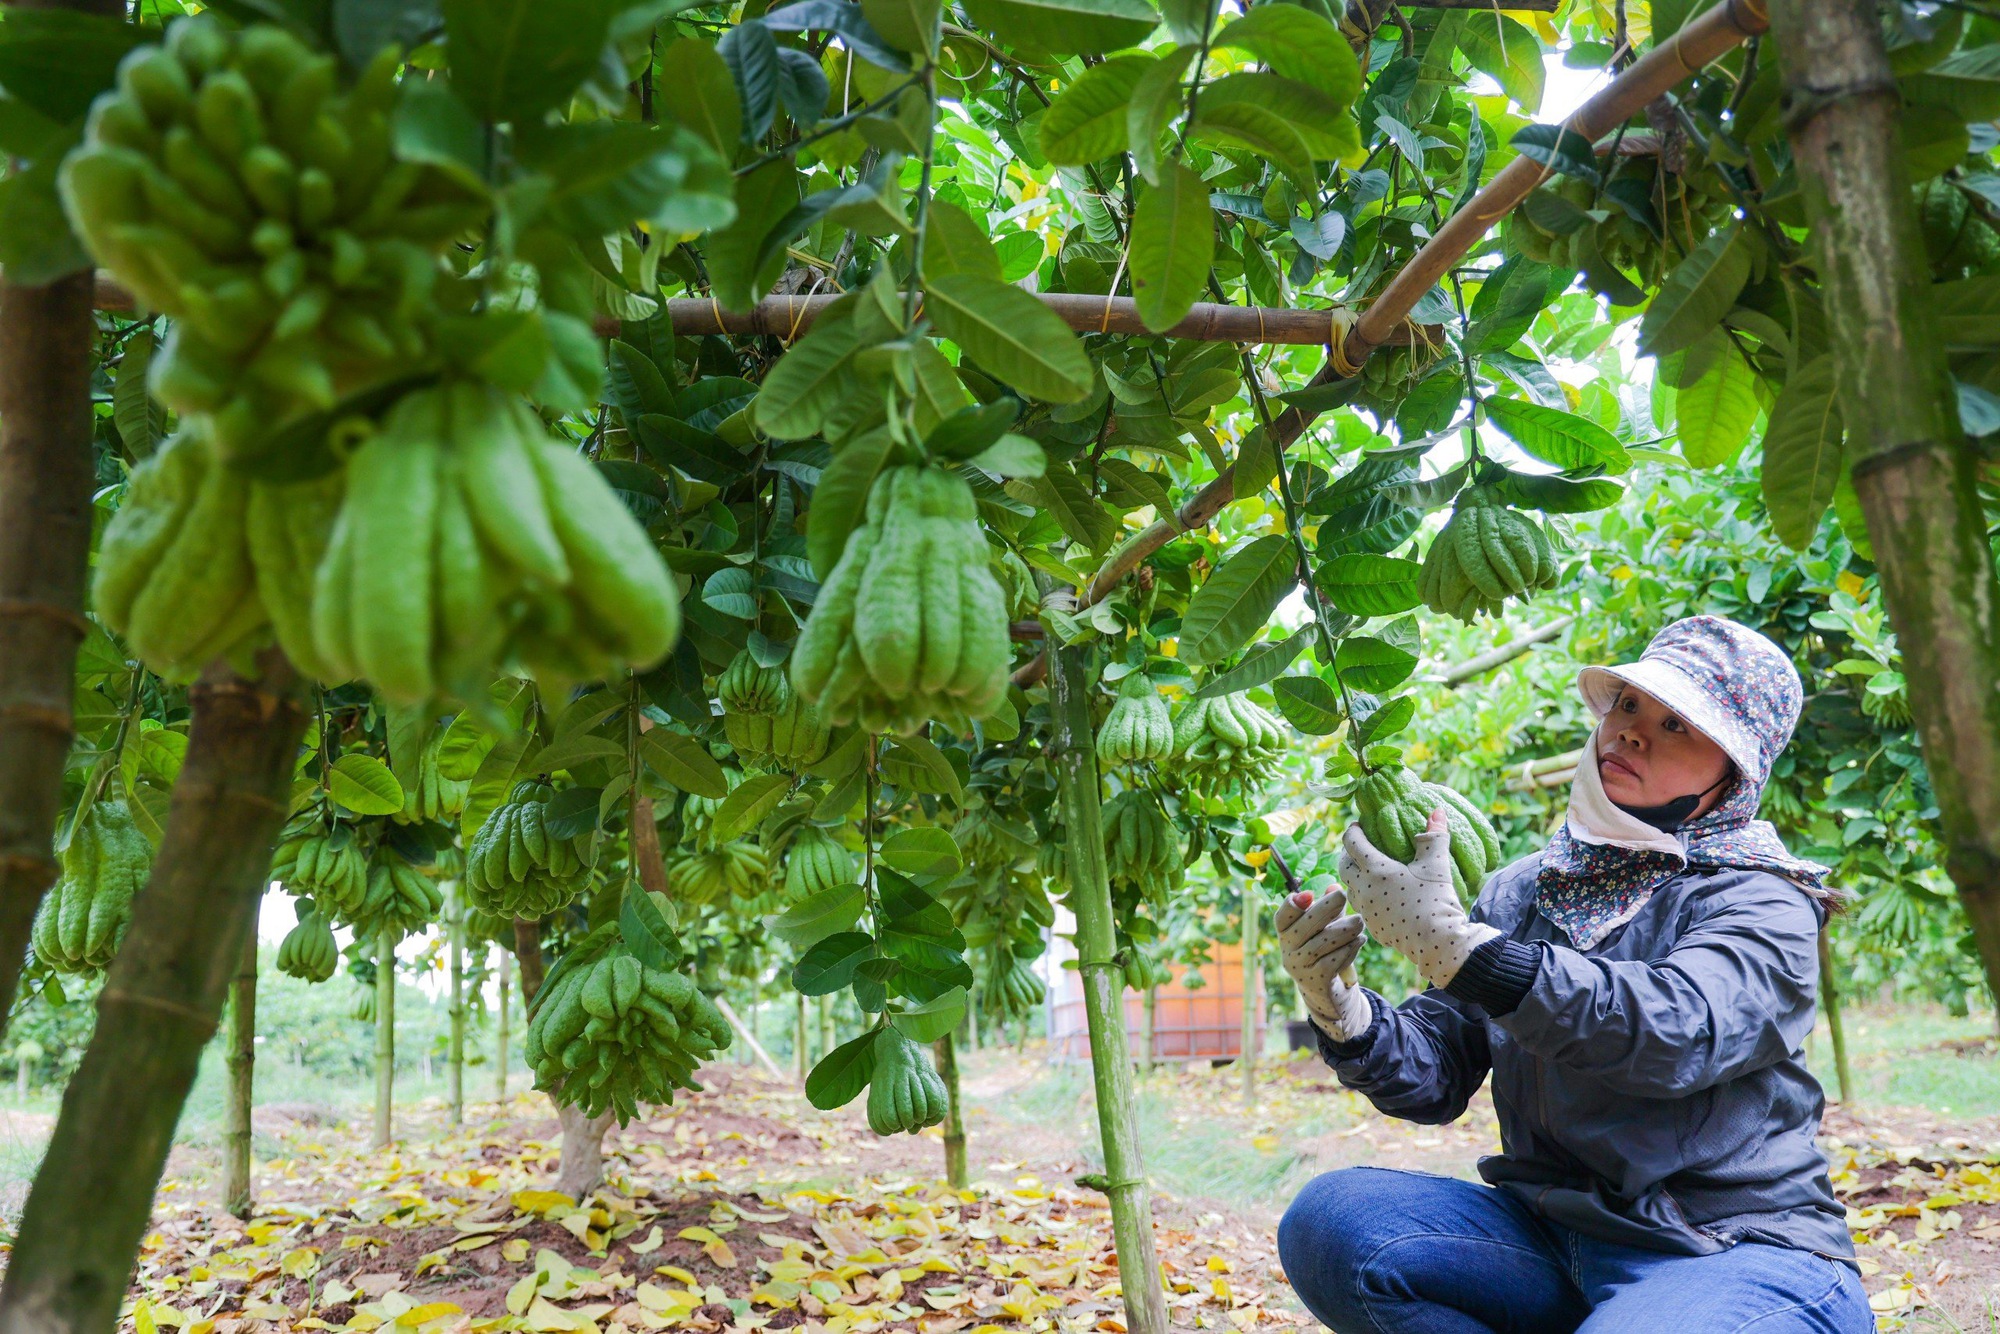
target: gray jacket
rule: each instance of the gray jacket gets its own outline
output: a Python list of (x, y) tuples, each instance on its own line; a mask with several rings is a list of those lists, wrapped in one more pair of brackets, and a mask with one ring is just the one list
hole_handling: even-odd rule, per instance
[(1746, 1238), (1851, 1259), (1853, 1247), (1814, 1137), (1825, 1104), (1821, 1087), (1802, 1062), (1802, 1044), (1814, 1025), (1820, 909), (1800, 888), (1772, 872), (1690, 869), (1658, 888), (1632, 919), (1591, 950), (1579, 951), (1535, 907), (1536, 853), (1490, 877), (1470, 915), (1540, 955), (1540, 967), (1517, 1007), (1501, 1016), (1440, 990), (1427, 991), (1394, 1008), (1370, 992), (1377, 1020), (1362, 1037), (1338, 1045), (1321, 1034), (1321, 1051), (1343, 1084), (1360, 1092), (1385, 1114), (1429, 1125), (1453, 1121), (1490, 1072), (1504, 1152), (1481, 1160), (1479, 1174), (1550, 1220), (1602, 1240), (1682, 1254), (1709, 1254)]

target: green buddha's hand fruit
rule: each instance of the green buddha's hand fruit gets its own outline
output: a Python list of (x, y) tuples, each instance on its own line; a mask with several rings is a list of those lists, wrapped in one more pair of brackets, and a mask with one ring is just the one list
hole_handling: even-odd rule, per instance
[(1171, 757), (1174, 751), (1174, 726), (1167, 703), (1143, 676), (1135, 674), (1124, 679), (1117, 698), (1098, 733), (1097, 749), (1100, 760), (1109, 766), (1137, 761), (1161, 762)]
[(787, 898), (796, 901), (825, 890), (857, 883), (857, 869), (852, 854), (827, 830), (808, 825), (799, 830), (786, 853), (785, 878), (784, 884)]
[(868, 1096), (867, 1113), (870, 1128), (879, 1135), (914, 1132), (943, 1121), (947, 1111), (947, 1095), (943, 1082), (916, 1043), (891, 1026), (878, 1031), (874, 1044), (875, 1063)]
[(547, 829), (547, 804), (555, 792), (545, 783), (528, 781), (517, 784), (508, 800), (485, 820), (466, 851), (466, 902), (476, 910), (500, 916), (536, 919), (567, 906), (583, 891), (596, 854), (589, 834), (572, 839), (557, 837)]
[(1241, 694), (1188, 701), (1175, 721), (1174, 740), (1176, 767), (1191, 787), (1214, 793), (1243, 793), (1262, 785), (1274, 775), (1285, 749), (1285, 730), (1273, 715)]
[(135, 824), (125, 801), (97, 800), (74, 831), (61, 857), (61, 876), (42, 901), (32, 930), (34, 952), (50, 968), (67, 973), (94, 972), (110, 966), (129, 925), (133, 897), (146, 881), (152, 863), (152, 847)]
[(1398, 767), (1378, 770), (1365, 776), (1353, 795), (1364, 834), (1375, 847), (1394, 859), (1408, 864), (1416, 855), (1415, 837), (1425, 831), (1432, 811), (1444, 809), (1449, 833), (1454, 887), (1463, 902), (1470, 903), (1499, 864), (1501, 849), (1500, 838), (1485, 815), (1466, 798), (1444, 785), (1421, 782), (1409, 769)]
[(1429, 609), (1469, 622), (1480, 612), (1496, 613), (1506, 601), (1554, 584), (1558, 573), (1553, 548), (1543, 528), (1529, 517), (1500, 503), (1489, 488), (1473, 485), (1460, 494), (1452, 516), (1434, 540), (1425, 559), (1419, 584), (1420, 593)]
[(275, 964), (282, 973), (313, 983), (324, 982), (332, 976), (338, 966), (338, 949), (328, 919), (307, 902), (301, 905), (296, 926), (281, 940)]

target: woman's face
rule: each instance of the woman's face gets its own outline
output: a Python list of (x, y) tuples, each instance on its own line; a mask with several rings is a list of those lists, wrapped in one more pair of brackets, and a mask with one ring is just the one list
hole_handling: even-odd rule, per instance
[(1704, 798), (1696, 813), (1704, 813), (1724, 796), (1726, 788), (1714, 786), (1730, 771), (1730, 762), (1720, 747), (1655, 698), (1628, 684), (1599, 728), (1597, 754), (1601, 783), (1609, 799), (1624, 806), (1655, 806), (1714, 787)]

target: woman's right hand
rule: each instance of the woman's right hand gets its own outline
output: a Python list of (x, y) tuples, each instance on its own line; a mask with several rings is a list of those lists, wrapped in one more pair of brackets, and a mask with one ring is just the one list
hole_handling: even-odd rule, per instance
[(1352, 965), (1363, 941), (1364, 925), (1360, 916), (1345, 913), (1346, 895), (1334, 888), (1315, 900), (1311, 890), (1298, 890), (1287, 897), (1275, 916), (1283, 967), (1298, 986), (1313, 1019), (1327, 1036), (1337, 1041), (1350, 1041), (1365, 1032), (1373, 1021), (1372, 1002), (1353, 979)]

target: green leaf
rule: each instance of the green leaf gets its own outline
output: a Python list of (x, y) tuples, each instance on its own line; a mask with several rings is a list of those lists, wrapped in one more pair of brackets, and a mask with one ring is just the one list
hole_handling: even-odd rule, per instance
[(1358, 617), (1394, 616), (1419, 606), (1418, 581), (1422, 566), (1415, 561), (1371, 553), (1356, 552), (1339, 555), (1321, 565), (1315, 577), (1319, 587), (1339, 610)]
[(1191, 698), (1200, 699), (1239, 693), (1267, 683), (1279, 677), (1306, 648), (1310, 638), (1309, 631), (1299, 630), (1284, 639), (1257, 644), (1246, 653), (1236, 666), (1211, 677)]
[[(71, 229), (57, 190), (58, 172), (63, 160), (59, 152), (51, 152), (41, 160), (0, 178), (0, 264), (16, 283), (26, 286), (46, 284), (89, 267), (91, 258)], [(9, 13), (37, 12), (14, 9)]]
[(890, 1015), (890, 1022), (900, 1032), (913, 1041), (924, 1044), (932, 1043), (954, 1031), (962, 1020), (967, 1009), (967, 992), (962, 986), (956, 986), (929, 1002)]
[(1532, 30), (1495, 10), (1467, 14), (1458, 31), (1458, 47), (1474, 68), (1493, 77), (1510, 99), (1531, 115), (1540, 109), (1543, 96), (1545, 75), (1541, 42)]
[(710, 43), (691, 37), (682, 37), (669, 44), (659, 57), (657, 96), (666, 115), (708, 142), (726, 160), (734, 158), (742, 129), (742, 111), (732, 72)]
[(865, 905), (865, 893), (859, 885), (845, 885), (830, 888), (811, 895), (783, 913), (766, 918), (764, 923), (771, 934), (794, 948), (807, 949), (832, 935), (849, 930), (858, 920)]
[(121, 439), (136, 458), (144, 458), (152, 453), (164, 427), (165, 412), (153, 402), (148, 391), (147, 374), (155, 347), (154, 335), (149, 331), (142, 331), (127, 340), (113, 387), (114, 421)]
[(1057, 165), (1086, 165), (1124, 151), (1128, 141), (1128, 110), (1134, 91), (1143, 77), (1157, 62), (1152, 55), (1140, 53), (1118, 56), (1085, 70), (1075, 81), (1067, 86), (1040, 117), (1039, 146), (1050, 163)]
[(968, 0), (966, 10), (977, 26), (988, 29), (1008, 43), (1056, 55), (1095, 55), (1140, 44), (1157, 27), (1159, 16), (1142, 0)]
[(365, 816), (386, 815), (400, 812), (405, 802), (404, 790), (387, 765), (370, 755), (352, 752), (334, 761), (328, 773), (328, 787), (333, 800), (355, 814)]
[[(1600, 178), (1594, 146), (1586, 136), (1560, 125), (1534, 124), (1522, 128), (1512, 136), (1510, 143), (1519, 153), (1559, 174), (1595, 184)], [(1563, 234), (1576, 230), (1588, 219), (1580, 208), (1553, 191), (1538, 192), (1541, 208), (1554, 210), (1553, 221), (1574, 222)]]
[(1252, 428), (1241, 441), (1234, 464), (1232, 480), (1233, 499), (1241, 500), (1261, 493), (1277, 476), (1277, 454), (1262, 424)]
[(893, 762), (911, 771), (904, 776), (903, 785), (919, 792), (949, 796), (955, 801), (963, 800), (963, 789), (956, 771), (950, 761), (936, 745), (920, 734), (897, 738), (884, 757), (885, 765)]
[(1660, 357), (1688, 348), (1721, 323), (1752, 273), (1752, 256), (1739, 227), (1733, 226), (1711, 233), (1686, 256), (1666, 278), (1641, 319), (1638, 347), (1642, 355)]
[(857, 931), (842, 931), (821, 939), (808, 948), (793, 969), (791, 981), (794, 989), (807, 996), (829, 995), (848, 985), (860, 964), (877, 953), (875, 941), (867, 934)]
[(1961, 280), (1933, 285), (1922, 305), (1925, 318), (1935, 322), (1945, 343), (1953, 351), (1984, 350), (2000, 347), (2000, 275), (1981, 275)]
[(556, 740), (538, 751), (525, 762), (531, 771), (547, 773), (571, 769), (594, 760), (623, 760), (624, 748), (606, 738), (586, 734)]
[(1616, 473), (1627, 471), (1632, 463), (1623, 446), (1604, 428), (1581, 416), (1523, 400), (1494, 397), (1483, 402), (1490, 422), (1532, 457), (1565, 470), (1600, 470)]
[(1408, 678), (1418, 663), (1417, 654), (1405, 648), (1371, 636), (1354, 636), (1343, 640), (1336, 651), (1335, 670), (1344, 683), (1354, 688), (1371, 692), (1390, 690)]
[(894, 438), (887, 429), (875, 429), (848, 441), (826, 466), (814, 491), (807, 517), (807, 553), (816, 575), (823, 581), (829, 578), (852, 532), (862, 522), (868, 495), (874, 480), (896, 447)]
[(1018, 434), (1008, 433), (969, 461), (970, 465), (1003, 478), (1036, 479), (1047, 475), (1049, 463), (1046, 453), (1040, 444), (1033, 439)]
[(716, 811), (712, 823), (713, 837), (720, 843), (738, 838), (757, 826), (784, 798), (793, 780), (787, 774), (760, 774), (746, 778), (728, 794)]
[(646, 731), (641, 738), (640, 749), (643, 758), (661, 777), (680, 790), (712, 800), (723, 799), (729, 792), (725, 773), (703, 745), (693, 738), (665, 727), (656, 727)]
[(598, 67), (609, 32), (611, 6), (604, 0), (444, 0), (443, 7), (453, 91), (485, 121), (526, 123), (563, 104)]
[(1264, 627), (1277, 605), (1297, 580), (1297, 555), (1288, 536), (1275, 534), (1259, 537), (1238, 550), (1207, 578), (1189, 601), (1179, 634), (1179, 657), (1190, 666), (1219, 662), (1236, 652)]
[(1272, 683), (1273, 695), (1280, 713), (1298, 730), (1309, 735), (1328, 735), (1337, 730), (1343, 718), (1337, 692), (1318, 676), (1282, 676)]
[(1323, 92), (1340, 108), (1351, 107), (1362, 92), (1362, 74), (1352, 47), (1329, 20), (1316, 11), (1293, 4), (1261, 4), (1223, 27), (1213, 40), (1213, 47), (1247, 50), (1281, 76), (1313, 86)]
[(1548, 303), (1551, 267), (1520, 255), (1508, 260), (1490, 274), (1481, 285), (1469, 311), (1470, 323), (1467, 334), (1468, 349), (1474, 356), (1511, 347), (1529, 329), (1535, 318)]
[(658, 414), (673, 418), (676, 413), (675, 397), (660, 369), (649, 356), (622, 340), (612, 339), (609, 345), (607, 386), (612, 403), (630, 425), (644, 414)]
[(848, 361), (863, 344), (862, 334), (852, 316), (854, 297), (848, 296), (828, 307), (814, 323), (810, 331), (784, 354), (765, 377), (754, 407), (755, 422), (764, 432), (780, 440), (803, 439), (818, 434), (826, 420), (856, 386), (857, 378)]
[(1277, 76), (1232, 75), (1212, 85), (1205, 85), (1189, 133), (1190, 139), (1248, 149), (1290, 176), (1295, 184), (1308, 193), (1316, 191), (1317, 179), (1312, 167), (1313, 153), (1299, 127), (1259, 95), (1258, 87), (1231, 81)]
[(1416, 700), (1409, 696), (1403, 696), (1390, 701), (1364, 716), (1357, 718), (1354, 725), (1354, 744), (1360, 747), (1395, 734), (1413, 721), (1416, 711)]
[(650, 968), (669, 970), (677, 967), (683, 957), (676, 934), (650, 893), (629, 889), (620, 897), (619, 932), (628, 949), (641, 963)]
[(1902, 90), (1911, 101), (1947, 107), (1962, 121), (1968, 123), (1989, 121), (2000, 117), (2000, 47), (1984, 41), (1953, 53), (1923, 73), (1907, 77), (1901, 81)]
[(1160, 134), (1178, 113), (1184, 94), (1183, 79), (1199, 48), (1188, 45), (1169, 50), (1144, 72), (1133, 89), (1126, 111), (1126, 139), (1135, 165), (1148, 181), (1157, 182), (1160, 163), (1158, 144)]
[(1032, 295), (1014, 286), (972, 274), (959, 273), (927, 281), (925, 311), (940, 333), (953, 341), (984, 370), (1027, 395), (1055, 404), (1082, 399), (1090, 391), (1093, 369), (1080, 341), (1059, 318)]
[(875, 1067), (875, 1031), (871, 1030), (843, 1044), (817, 1062), (806, 1081), (806, 1093), (810, 1104), (822, 1110), (835, 1110), (851, 1101), (869, 1086)]
[(1508, 472), (1496, 487), (1499, 496), (1510, 504), (1537, 509), (1547, 513), (1581, 513), (1605, 509), (1617, 503), (1625, 494), (1625, 487), (1601, 477), (1578, 482), (1552, 475)]
[(1147, 329), (1162, 333), (1185, 318), (1207, 286), (1215, 249), (1215, 227), (1208, 186), (1196, 172), (1177, 161), (1163, 165), (1159, 184), (1144, 188), (1139, 197), (1130, 234), (1129, 269), (1137, 308)]
[(157, 38), (158, 29), (149, 30), (106, 15), (81, 12), (80, 7), (10, 6), (0, 27), (0, 84), (10, 96), (58, 124), (78, 120), (88, 111), (96, 95), (112, 87), (117, 66), (131, 50)]
[(963, 209), (947, 200), (933, 199), (929, 207), (922, 272), (927, 280), (953, 273), (969, 273), (995, 281), (1002, 281), (1001, 263), (992, 243), (978, 222)]
[(1796, 551), (1809, 547), (1841, 474), (1843, 427), (1833, 354), (1818, 356), (1793, 373), (1774, 404), (1764, 436), (1761, 481), (1763, 495), (1777, 536)]
[(888, 836), (881, 844), (880, 857), (888, 866), (906, 875), (931, 877), (955, 874), (964, 864), (963, 854), (949, 832), (937, 827), (915, 827), (901, 830)]
[(1013, 398), (1001, 398), (986, 404), (973, 404), (960, 409), (934, 427), (925, 438), (924, 449), (931, 457), (951, 460), (969, 459), (984, 452), (1001, 439), (1020, 416), (1022, 403)]
[(934, 53), (938, 41), (941, 0), (859, 0), (862, 14), (873, 29), (886, 41), (900, 50), (926, 56)]
[(704, 251), (714, 297), (727, 311), (747, 312), (782, 273), (788, 260), (781, 245), (771, 254), (764, 253), (763, 240), (777, 222), (788, 217), (798, 204), (798, 172), (789, 160), (779, 160), (737, 179), (738, 216), (730, 226), (709, 236)]
[(1680, 388), (1677, 405), (1682, 453), (1692, 467), (1706, 469), (1731, 462), (1749, 440), (1759, 412), (1758, 377), (1727, 332), (1718, 327), (1690, 350), (1690, 361), (1700, 358), (1704, 367), (1694, 382)]

